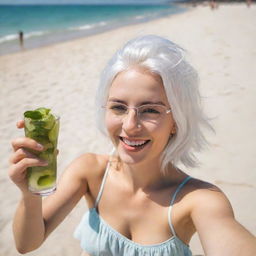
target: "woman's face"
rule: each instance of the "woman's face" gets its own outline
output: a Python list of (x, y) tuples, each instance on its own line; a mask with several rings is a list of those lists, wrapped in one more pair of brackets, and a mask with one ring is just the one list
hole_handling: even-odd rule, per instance
[[(174, 128), (175, 130), (172, 114), (165, 111), (170, 108), (161, 79), (157, 76), (150, 73), (144, 70), (136, 68), (119, 73), (114, 80), (109, 91), (106, 115), (106, 126), (110, 137), (117, 149), (118, 155), (123, 162), (129, 164), (134, 164), (152, 160), (154, 161), (158, 160), (166, 145)], [(159, 108), (162, 110), (162, 114), (154, 113), (154, 109), (149, 108), (142, 111), (138, 117), (136, 109), (133, 108), (150, 104), (154, 104), (163, 105)], [(144, 120), (144, 116), (148, 115), (153, 118)], [(126, 108), (126, 106), (129, 107), (127, 114), (123, 114)]]

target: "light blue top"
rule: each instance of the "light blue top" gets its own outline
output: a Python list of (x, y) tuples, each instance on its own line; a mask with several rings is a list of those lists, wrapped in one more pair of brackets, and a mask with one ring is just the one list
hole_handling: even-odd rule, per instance
[(94, 256), (144, 256), (193, 256), (188, 246), (179, 239), (176, 235), (171, 219), (172, 206), (178, 193), (191, 177), (186, 177), (180, 185), (179, 185), (174, 194), (171, 201), (168, 212), (168, 220), (173, 236), (164, 242), (150, 245), (142, 245), (134, 242), (123, 235), (111, 227), (97, 212), (97, 207), (102, 194), (107, 175), (110, 168), (108, 163), (102, 182), (99, 193), (96, 200), (95, 206), (85, 213), (80, 223), (77, 227), (74, 233), (74, 237), (80, 240), (80, 244), (83, 250), (85, 250), (89, 255)]

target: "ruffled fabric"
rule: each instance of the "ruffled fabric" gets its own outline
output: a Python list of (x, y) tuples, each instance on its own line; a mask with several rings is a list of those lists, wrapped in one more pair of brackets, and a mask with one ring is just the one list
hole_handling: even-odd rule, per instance
[(114, 229), (103, 220), (97, 212), (96, 208), (92, 208), (87, 212), (85, 213), (80, 223), (77, 227), (74, 233), (74, 237), (80, 240), (80, 244), (82, 249), (92, 256), (126, 256), (130, 255), (137, 256), (192, 256), (192, 254), (188, 246), (181, 241), (176, 235), (167, 240), (161, 243), (150, 245), (143, 245), (136, 243), (129, 239), (124, 236)]

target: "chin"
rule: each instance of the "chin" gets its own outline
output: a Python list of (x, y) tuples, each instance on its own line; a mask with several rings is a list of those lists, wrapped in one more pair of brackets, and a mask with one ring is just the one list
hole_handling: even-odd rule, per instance
[(147, 152), (127, 152), (123, 149), (121, 147), (117, 147), (117, 152), (119, 157), (122, 162), (126, 164), (131, 165), (139, 164), (147, 160), (149, 160), (149, 157)]

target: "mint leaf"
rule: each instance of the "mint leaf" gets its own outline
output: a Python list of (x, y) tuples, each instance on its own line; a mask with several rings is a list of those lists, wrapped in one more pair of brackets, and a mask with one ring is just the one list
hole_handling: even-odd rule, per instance
[(43, 115), (38, 111), (26, 111), (24, 114), (25, 117), (28, 118), (34, 119), (37, 120), (41, 119)]

